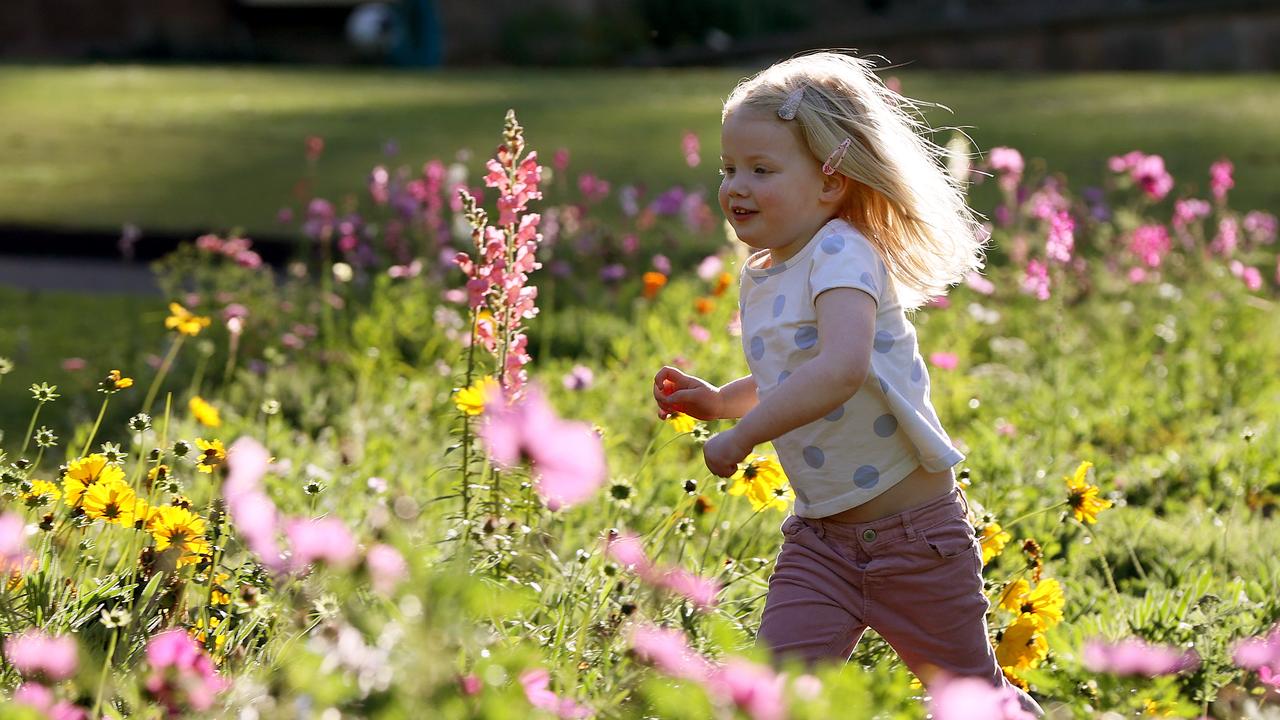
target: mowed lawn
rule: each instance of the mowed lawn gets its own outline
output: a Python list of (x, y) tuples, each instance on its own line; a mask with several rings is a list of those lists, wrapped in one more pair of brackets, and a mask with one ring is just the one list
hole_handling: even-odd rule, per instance
[[(714, 188), (720, 103), (738, 79), (756, 70), (749, 67), (689, 70), (518, 70), (411, 72), (361, 69), (105, 66), (0, 66), (0, 222), (113, 230), (131, 222), (146, 230), (226, 230), (240, 225), (252, 234), (281, 234), (274, 217), (305, 170), (303, 138), (314, 133), (327, 141), (313, 190), (332, 199), (361, 188), (369, 168), (381, 162), (419, 167), (427, 158), (453, 158), (458, 149), (471, 148), (473, 179), (498, 141), (504, 110), (515, 108), (531, 145), (546, 155), (563, 146), (572, 152), (571, 173), (592, 172), (616, 184), (643, 182), (653, 191), (675, 183)], [(1119, 74), (1024, 75), (895, 71), (907, 95), (947, 105), (955, 112), (930, 111), (932, 125), (963, 125), (982, 150), (1009, 144), (1067, 174), (1075, 187), (1100, 182), (1108, 156), (1134, 149), (1163, 154), (1179, 185), (1206, 195), (1208, 163), (1227, 156), (1237, 164), (1233, 207), (1280, 209), (1280, 76)], [(703, 165), (689, 169), (681, 154), (680, 139), (685, 130), (695, 131), (703, 142)], [(976, 190), (973, 206), (987, 212), (994, 198), (989, 184)], [(383, 154), (387, 140), (399, 145), (396, 158)]]

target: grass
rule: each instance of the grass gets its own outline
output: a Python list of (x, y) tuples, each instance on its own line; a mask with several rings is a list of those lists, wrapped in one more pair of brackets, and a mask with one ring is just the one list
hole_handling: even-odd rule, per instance
[[(487, 157), (500, 138), (492, 129), (509, 106), (516, 109), (532, 146), (548, 155), (561, 146), (572, 150), (571, 173), (594, 172), (616, 183), (643, 182), (656, 189), (673, 182), (714, 187), (719, 107), (736, 80), (754, 69), (560, 71), (498, 70), (427, 73), (381, 70), (306, 68), (93, 66), (72, 67), (0, 66), (0, 104), (23, 112), (0, 114), (0, 222), (113, 229), (131, 221), (146, 229), (192, 231), (243, 227), (253, 234), (282, 232), (273, 219), (304, 172), (303, 139), (313, 133), (327, 139), (313, 190), (331, 199), (360, 189), (368, 168), (380, 162), (419, 164), (430, 157), (450, 157), (461, 146)], [(1207, 164), (1224, 155), (1236, 162), (1236, 208), (1280, 208), (1280, 75), (1022, 74), (898, 72), (908, 95), (948, 105), (956, 113), (932, 112), (933, 125), (965, 125), (980, 149), (1009, 144), (1065, 173), (1076, 183), (1098, 182), (1108, 155), (1136, 149), (1163, 154), (1179, 185), (1206, 195)], [(702, 139), (704, 164), (687, 169), (680, 154), (680, 136), (691, 129)], [(989, 208), (990, 184), (976, 189), (974, 207)], [(388, 161), (381, 149), (392, 138), (400, 145), (400, 156)], [(472, 160), (473, 179), (481, 166)]]

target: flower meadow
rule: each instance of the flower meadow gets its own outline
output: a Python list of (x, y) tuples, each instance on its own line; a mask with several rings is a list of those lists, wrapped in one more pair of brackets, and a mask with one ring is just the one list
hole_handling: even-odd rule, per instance
[[(653, 371), (669, 362), (723, 382), (743, 374), (734, 286), (744, 249), (729, 240), (704, 187), (644, 188), (575, 168), (568, 148), (541, 154), (510, 111), (493, 155), (372, 169), (360, 190), (338, 200), (309, 196), (307, 183), (323, 170), (324, 139), (306, 140), (303, 177), (279, 220), (300, 235), (297, 258), (277, 273), (239, 233), (203, 235), (154, 266), (167, 298), (154, 314), (168, 335), (126, 367), (96, 367), (93, 357), (67, 359), (31, 388), (28, 425), (4, 428), (0, 461), (0, 718), (754, 718), (1022, 718), (1016, 702), (972, 678), (914, 678), (872, 631), (844, 667), (777, 665), (753, 641), (792, 492), (770, 448), (760, 446), (728, 481), (708, 474), (700, 447), (720, 426), (679, 415), (662, 422), (647, 399)], [(1161, 157), (1136, 151), (1100, 161), (1096, 186), (1080, 187), (1007, 146), (977, 156), (957, 138), (949, 170), (967, 181), (997, 183), (988, 266), (914, 316), (933, 381), (933, 404), (968, 458), (959, 468), (983, 554), (991, 641), (1004, 672), (1058, 718), (1280, 718), (1280, 535), (1275, 528), (1280, 476), (1277, 429), (1280, 272), (1275, 215), (1232, 208), (1233, 164), (1222, 158), (1200, 178), (1171, 178)], [(698, 136), (672, 138), (691, 168), (702, 163)], [(0, 346), (0, 383), (22, 358)], [(93, 400), (69, 407), (72, 390)]]

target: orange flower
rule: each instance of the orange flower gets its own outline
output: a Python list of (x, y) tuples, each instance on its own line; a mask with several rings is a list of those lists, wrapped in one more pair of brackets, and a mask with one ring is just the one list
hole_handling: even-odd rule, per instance
[(713, 295), (720, 296), (729, 288), (733, 281), (733, 276), (727, 272), (722, 272), (717, 279), (716, 283), (712, 291)]
[(651, 299), (655, 297), (660, 289), (667, 283), (667, 278), (664, 274), (654, 271), (644, 272), (643, 279), (644, 287), (643, 294), (646, 299)]
[(714, 309), (715, 305), (713, 299), (706, 297), (699, 297), (695, 302), (695, 308), (698, 313), (706, 315), (711, 313)]

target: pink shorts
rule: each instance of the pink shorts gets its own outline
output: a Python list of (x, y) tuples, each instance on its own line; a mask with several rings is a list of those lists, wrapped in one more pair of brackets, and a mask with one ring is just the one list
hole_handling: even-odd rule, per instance
[[(938, 669), (953, 675), (985, 677), (996, 685), (1010, 685), (996, 662), (985, 617), (990, 605), (983, 591), (981, 546), (967, 517), (967, 502), (959, 488), (948, 494), (890, 516), (864, 523), (842, 523), (790, 515), (781, 526), (784, 540), (770, 583), (757, 640), (770, 648), (779, 659), (798, 658), (809, 664), (822, 660), (847, 661), (866, 628), (872, 627), (891, 645), (910, 670), (925, 681)], [(1015, 687), (1023, 708), (1039, 717), (1044, 713), (1034, 699)]]

